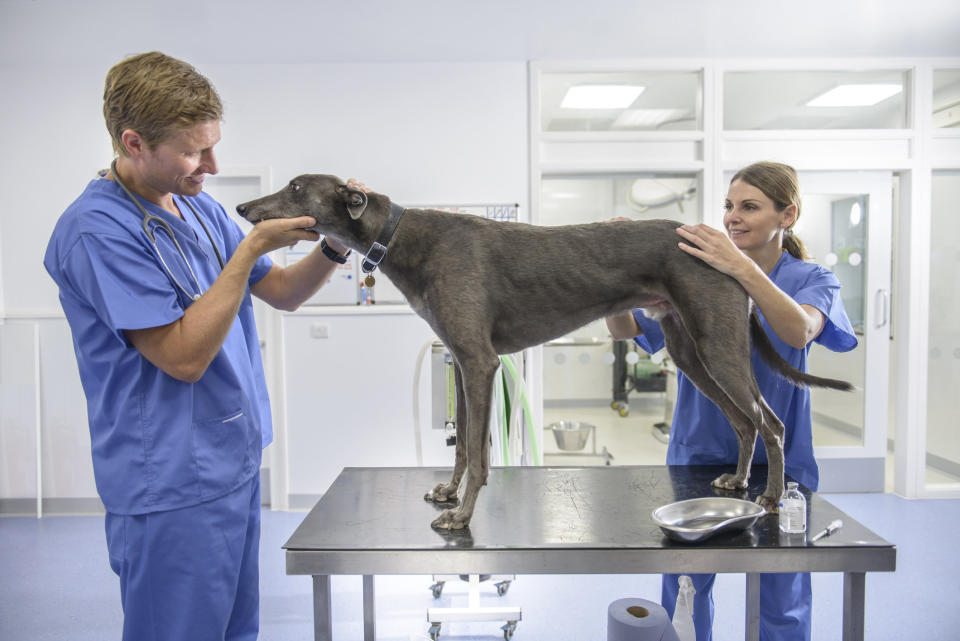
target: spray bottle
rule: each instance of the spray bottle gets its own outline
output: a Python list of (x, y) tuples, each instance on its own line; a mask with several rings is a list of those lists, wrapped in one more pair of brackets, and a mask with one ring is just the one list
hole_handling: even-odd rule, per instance
[(695, 590), (691, 577), (682, 574), (679, 578), (679, 589), (672, 621), (673, 626), (680, 641), (696, 641), (696, 634), (693, 620), (694, 598)]

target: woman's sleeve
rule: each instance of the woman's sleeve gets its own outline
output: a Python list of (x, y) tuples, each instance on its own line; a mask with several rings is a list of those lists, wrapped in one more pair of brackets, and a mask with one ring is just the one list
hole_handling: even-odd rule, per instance
[(821, 333), (813, 340), (834, 352), (845, 352), (854, 349), (858, 343), (855, 332), (845, 310), (840, 293), (840, 282), (833, 273), (825, 269), (819, 269), (793, 297), (797, 303), (810, 305), (821, 311), (825, 317), (825, 323)]
[(662, 349), (665, 345), (665, 339), (662, 331), (659, 322), (651, 319), (645, 316), (642, 309), (634, 309), (633, 315), (642, 333), (633, 339), (639, 347), (645, 351), (652, 354)]

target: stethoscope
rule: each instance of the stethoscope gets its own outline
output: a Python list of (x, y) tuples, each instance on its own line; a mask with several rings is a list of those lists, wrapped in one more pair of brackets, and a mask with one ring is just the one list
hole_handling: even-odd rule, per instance
[[(116, 168), (116, 159), (111, 162), (111, 173), (116, 183), (120, 186), (127, 196), (137, 207), (143, 215), (142, 224), (143, 231), (149, 239), (157, 256), (167, 273), (179, 289), (189, 298), (195, 302), (201, 297), (202, 291), (199, 280), (184, 251), (175, 236), (173, 230), (167, 222), (158, 216), (149, 213), (136, 197), (126, 186), (120, 178)], [(196, 293), (191, 293), (177, 278), (167, 264), (160, 251), (157, 243), (155, 234), (158, 229), (164, 230), (177, 249), (196, 285)], [(185, 202), (205, 232), (215, 253), (221, 269), (226, 265), (208, 228), (191, 203), (185, 198), (181, 196), (181, 201)], [(154, 228), (149, 227), (151, 222), (155, 223)]]

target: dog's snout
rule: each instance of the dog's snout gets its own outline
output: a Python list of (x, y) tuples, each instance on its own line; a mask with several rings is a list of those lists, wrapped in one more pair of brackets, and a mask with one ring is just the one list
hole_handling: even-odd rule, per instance
[(248, 207), (246, 204), (239, 204), (241, 205), (237, 205), (236, 210), (239, 215), (245, 217)]

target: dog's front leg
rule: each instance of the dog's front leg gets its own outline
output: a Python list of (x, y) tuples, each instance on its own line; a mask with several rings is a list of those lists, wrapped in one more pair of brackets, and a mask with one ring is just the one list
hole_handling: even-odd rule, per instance
[(456, 414), (455, 419), (456, 434), (455, 451), (455, 463), (452, 477), (450, 482), (438, 484), (423, 496), (425, 500), (443, 503), (456, 501), (459, 485), (466, 469), (467, 455), (467, 408), (465, 400), (462, 374), (459, 366), (454, 362), (454, 371), (456, 402), (455, 410)]
[(440, 529), (462, 529), (469, 525), (480, 490), (486, 483), (490, 464), (485, 458), (489, 453), (489, 428), (491, 395), (493, 378), (499, 364), (496, 354), (492, 354), (490, 358), (471, 358), (457, 359), (462, 369), (463, 386), (466, 403), (466, 432), (464, 441), (466, 464), (466, 485), (460, 503), (457, 507), (446, 510), (432, 522), (432, 527)]

